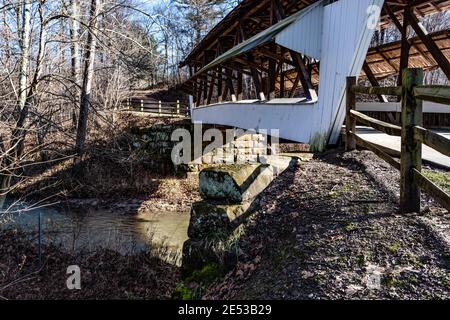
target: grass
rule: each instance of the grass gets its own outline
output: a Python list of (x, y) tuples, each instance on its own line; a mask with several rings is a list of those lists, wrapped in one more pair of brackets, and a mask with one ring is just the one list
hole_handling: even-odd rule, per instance
[(356, 230), (357, 226), (355, 223), (349, 223), (349, 224), (345, 226), (345, 231), (349, 233)]
[(183, 281), (178, 284), (174, 292), (173, 297), (174, 299), (183, 300), (200, 300), (205, 290), (208, 286), (224, 276), (226, 271), (225, 271), (224, 267), (216, 263), (212, 263), (207, 265), (200, 270), (194, 271), (190, 277)]
[(424, 173), (425, 177), (426, 177), (440, 187), (449, 194), (450, 194), (450, 173), (446, 172), (430, 171), (425, 171)]
[(391, 254), (396, 254), (398, 253), (400, 249), (400, 245), (397, 243), (392, 243), (388, 248), (389, 252), (393, 253)]

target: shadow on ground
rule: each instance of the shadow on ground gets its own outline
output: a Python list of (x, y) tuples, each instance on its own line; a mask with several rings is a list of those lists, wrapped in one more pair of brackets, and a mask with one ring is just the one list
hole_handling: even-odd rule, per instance
[(398, 215), (398, 204), (395, 188), (384, 187), (392, 181), (390, 167), (368, 152), (356, 152), (348, 156), (336, 150), (319, 156), (309, 162), (302, 163), (295, 169), (285, 172), (263, 193), (261, 209), (246, 223), (245, 231), (238, 244), (241, 250), (240, 261), (236, 268), (221, 281), (210, 287), (203, 298), (208, 299), (413, 299), (449, 298), (450, 294), (450, 254), (416, 217)]

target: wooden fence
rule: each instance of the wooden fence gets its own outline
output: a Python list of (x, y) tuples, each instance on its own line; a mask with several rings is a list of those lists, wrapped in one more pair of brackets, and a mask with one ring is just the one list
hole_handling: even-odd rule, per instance
[[(445, 155), (450, 156), (450, 140), (423, 127), (423, 101), (437, 102), (441, 104), (450, 105), (450, 86), (423, 86), (423, 69), (404, 69), (402, 87), (362, 87), (356, 85), (356, 77), (348, 77), (347, 82), (347, 106), (346, 129), (346, 151), (352, 151), (358, 145), (372, 151), (401, 172), (401, 201), (400, 205), (402, 213), (420, 212), (420, 196), (422, 191), (430, 195), (444, 207), (450, 211), (450, 196), (443, 190), (427, 178), (421, 173), (422, 167), (422, 144), (425, 144)], [(372, 118), (356, 110), (356, 94), (364, 94), (387, 95), (401, 97), (402, 102), (401, 127)], [(401, 137), (401, 161), (399, 162), (390, 156), (375, 145), (363, 139), (356, 134), (356, 123), (374, 128), (389, 135)]]
[(189, 105), (181, 103), (178, 99), (176, 102), (166, 102), (158, 101), (147, 99), (139, 99), (128, 99), (122, 102), (122, 110), (134, 111), (139, 112), (155, 114), (161, 116), (184, 117), (189, 116), (190, 112)]

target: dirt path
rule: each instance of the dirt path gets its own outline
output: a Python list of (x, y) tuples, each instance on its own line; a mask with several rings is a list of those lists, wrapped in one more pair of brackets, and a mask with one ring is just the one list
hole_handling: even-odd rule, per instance
[[(331, 153), (308, 162), (285, 174), (265, 192), (261, 209), (246, 225), (245, 234), (240, 241), (241, 255), (239, 265), (220, 282), (209, 288), (205, 299), (253, 299), (409, 299), (450, 298), (450, 251), (436, 231), (435, 225), (426, 217), (416, 215), (398, 216), (398, 173), (369, 152), (355, 152), (347, 155)], [(450, 225), (450, 216), (424, 197), (424, 204), (434, 219), (443, 225)]]

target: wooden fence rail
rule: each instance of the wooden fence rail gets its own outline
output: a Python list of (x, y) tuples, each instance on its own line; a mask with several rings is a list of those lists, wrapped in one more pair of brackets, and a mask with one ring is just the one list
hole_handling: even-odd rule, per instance
[[(403, 71), (402, 87), (376, 87), (372, 88), (356, 86), (356, 77), (348, 77), (347, 82), (347, 107), (346, 130), (346, 151), (353, 151), (357, 145), (370, 150), (401, 172), (401, 194), (400, 205), (402, 213), (420, 212), (420, 196), (422, 191), (430, 195), (444, 207), (450, 211), (450, 196), (421, 173), (422, 167), (422, 144), (425, 144), (445, 155), (450, 156), (450, 140), (427, 129), (423, 128), (423, 101), (430, 101), (450, 105), (450, 86), (423, 86), (423, 69), (407, 69)], [(402, 97), (402, 108), (401, 127), (372, 118), (356, 110), (356, 94), (391, 95)], [(375, 145), (363, 139), (356, 134), (356, 126), (357, 122), (394, 136), (401, 136), (401, 159), (400, 163)]]
[(189, 106), (183, 104), (178, 100), (175, 102), (166, 102), (150, 100), (138, 99), (128, 99), (122, 102), (122, 110), (135, 111), (147, 113), (157, 114), (163, 116), (189, 116), (190, 110)]

